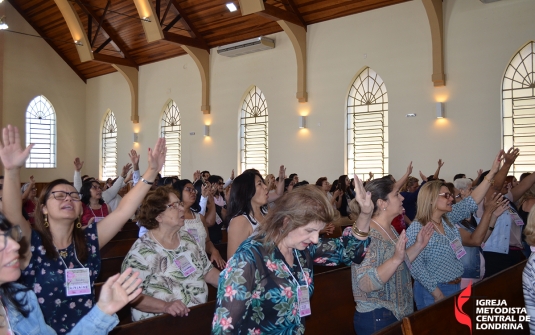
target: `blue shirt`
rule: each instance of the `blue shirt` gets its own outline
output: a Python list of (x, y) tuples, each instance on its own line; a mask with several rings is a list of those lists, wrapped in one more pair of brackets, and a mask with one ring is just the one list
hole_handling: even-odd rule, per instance
[[(29, 314), (27, 318), (20, 314), (15, 307), (11, 305), (7, 305), (8, 318), (13, 331), (18, 335), (31, 335), (35, 334), (46, 335), (56, 335), (55, 331), (45, 323), (44, 318), (38, 303), (37, 298), (34, 292), (30, 290), (28, 291), (20, 292), (15, 296), (18, 301), (26, 302), (25, 308), (29, 310)], [(68, 334), (71, 335), (102, 335), (107, 334), (117, 325), (119, 321), (116, 315), (111, 316), (103, 312), (95, 305), (89, 313), (84, 316)]]

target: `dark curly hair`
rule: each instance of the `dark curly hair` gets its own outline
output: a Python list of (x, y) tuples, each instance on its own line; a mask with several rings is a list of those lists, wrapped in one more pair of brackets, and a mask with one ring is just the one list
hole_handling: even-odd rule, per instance
[[(84, 181), (80, 190), (82, 203), (88, 205), (90, 201), (91, 195), (91, 189), (94, 183), (98, 184), (100, 188), (100, 184), (97, 180), (93, 179), (88, 181)], [(104, 204), (104, 199), (103, 201), (102, 196), (99, 200), (100, 205)]]
[(149, 230), (154, 229), (159, 227), (159, 223), (156, 219), (156, 217), (167, 209), (166, 203), (170, 202), (169, 201), (169, 195), (172, 193), (176, 195), (180, 200), (181, 197), (176, 190), (169, 186), (160, 186), (154, 190), (149, 192), (144, 199), (138, 212), (137, 219), (141, 226), (145, 227)]

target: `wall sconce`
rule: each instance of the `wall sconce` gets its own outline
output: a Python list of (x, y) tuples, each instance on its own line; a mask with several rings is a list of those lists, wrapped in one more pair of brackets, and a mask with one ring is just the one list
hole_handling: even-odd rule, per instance
[(205, 125), (204, 128), (204, 136), (206, 137), (210, 136), (209, 133), (210, 127), (209, 125)]
[(133, 141), (134, 143), (138, 143), (138, 137), (139, 133), (134, 132), (133, 135)]
[(5, 30), (9, 28), (7, 24), (5, 22), (5, 16), (1, 16), (3, 17), (0, 17), (0, 30)]
[(445, 108), (445, 104), (442, 102), (437, 102), (436, 105), (436, 117), (439, 118), (444, 118), (445, 116), (444, 117)]
[(306, 128), (306, 116), (300, 116), (299, 119), (299, 128), (304, 129), (302, 128)]

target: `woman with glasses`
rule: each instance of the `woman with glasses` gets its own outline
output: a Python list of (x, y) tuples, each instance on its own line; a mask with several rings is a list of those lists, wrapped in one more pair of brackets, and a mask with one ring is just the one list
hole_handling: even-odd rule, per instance
[(193, 235), (181, 229), (184, 225), (185, 219), (184, 205), (180, 200), (178, 194), (174, 189), (164, 186), (150, 192), (146, 197), (142, 204), (137, 218), (142, 226), (149, 231), (136, 241), (123, 261), (123, 269), (130, 267), (139, 272), (142, 280), (143, 291), (141, 296), (133, 302), (132, 315), (132, 321), (138, 321), (164, 313), (176, 316), (187, 316), (190, 307), (207, 302), (208, 293), (207, 282), (216, 288), (220, 272), (213, 267), (202, 247)]
[[(46, 323), (59, 333), (69, 333), (81, 318), (89, 312), (94, 304), (93, 284), (100, 272), (100, 257), (99, 250), (111, 240), (134, 213), (148, 191), (165, 160), (165, 139), (158, 139), (153, 150), (148, 150), (148, 168), (141, 180), (125, 197), (116, 210), (103, 219), (98, 226), (93, 224), (83, 229), (78, 217), (82, 214), (81, 196), (67, 180), (59, 179), (51, 182), (41, 194), (33, 231), (21, 214), (20, 171), (29, 155), (32, 145), (23, 150), (21, 146), (18, 128), (9, 126), (3, 130), (3, 145), (0, 144), (0, 155), (5, 171), (3, 197), (4, 213), (10, 221), (21, 226), (24, 240), (22, 245), (27, 247), (22, 250), (19, 265), (22, 271), (21, 282), (36, 293)], [(67, 280), (79, 283), (76, 287), (66, 285)]]
[[(57, 333), (45, 323), (35, 292), (16, 282), (21, 274), (19, 263), (19, 243), (22, 238), (22, 230), (20, 226), (14, 226), (0, 213), (0, 317), (2, 321), (0, 325), (0, 334), (30, 334), (53, 335)], [(105, 335), (118, 324), (118, 317), (114, 314), (142, 292), (139, 287), (141, 280), (137, 278), (140, 273), (132, 273), (132, 269), (127, 269), (121, 276), (117, 275), (110, 277), (103, 286), (98, 303), (91, 310), (68, 334), (73, 335), (91, 334), (98, 335)]]
[(207, 182), (207, 186), (202, 186), (203, 197), (207, 199), (207, 207), (205, 215), (200, 213), (200, 207), (197, 198), (197, 191), (190, 180), (184, 179), (173, 184), (173, 188), (178, 191), (184, 207), (184, 224), (181, 229), (185, 232), (191, 234), (205, 252), (210, 254), (210, 261), (215, 262), (217, 267), (223, 269), (226, 263), (210, 239), (208, 233), (208, 228), (216, 224), (216, 217), (215, 204), (213, 198), (210, 193), (210, 187)]
[(457, 203), (454, 203), (454, 196), (448, 189), (444, 183), (438, 180), (429, 182), (422, 186), (419, 192), (417, 202), (417, 213), (414, 221), (407, 230), (408, 243), (406, 247), (410, 247), (416, 243), (418, 233), (425, 225), (433, 225), (434, 232), (427, 245), (411, 264), (411, 273), (414, 278), (414, 298), (418, 310), (430, 305), (443, 298), (454, 294), (460, 290), (460, 284), (464, 269), (461, 259), (467, 254), (463, 246), (480, 246), (487, 232), (488, 227), (481, 226), (472, 233), (459, 229), (455, 225), (477, 210), (477, 204), (482, 201), (491, 184), (492, 179), (498, 170), (501, 162), (502, 152), (500, 151), (493, 164), (488, 176), (473, 192), (470, 196)]
[(102, 191), (103, 191), (99, 182), (95, 180), (91, 180), (83, 183), (80, 190), (81, 196), (81, 201), (83, 204), (83, 211), (81, 220), (82, 226), (87, 226), (88, 224), (97, 223), (107, 216), (111, 211), (107, 204), (104, 201), (102, 197)]

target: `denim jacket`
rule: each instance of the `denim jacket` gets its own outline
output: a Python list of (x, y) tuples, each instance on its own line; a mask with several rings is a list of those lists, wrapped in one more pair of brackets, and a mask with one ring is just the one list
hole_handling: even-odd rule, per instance
[[(14, 306), (8, 304), (7, 308), (9, 321), (15, 335), (56, 335), (55, 331), (45, 323), (44, 318), (38, 303), (37, 298), (34, 292), (30, 290), (23, 292), (19, 292), (16, 297), (18, 300), (26, 303), (26, 308), (30, 311), (27, 318), (20, 314)], [(73, 335), (96, 335), (107, 334), (119, 323), (118, 318), (115, 314), (111, 316), (103, 312), (95, 305), (88, 314), (84, 316), (68, 334)]]
[[(480, 252), (483, 250), (479, 247), (475, 247), (463, 246), (466, 252), (466, 254), (460, 259), (463, 264), (464, 268), (464, 272), (461, 278), (480, 278), (481, 268), (481, 263)], [(459, 229), (463, 229), (469, 232), (469, 233), (473, 233), (474, 229), (471, 229), (461, 224), (456, 225)]]

